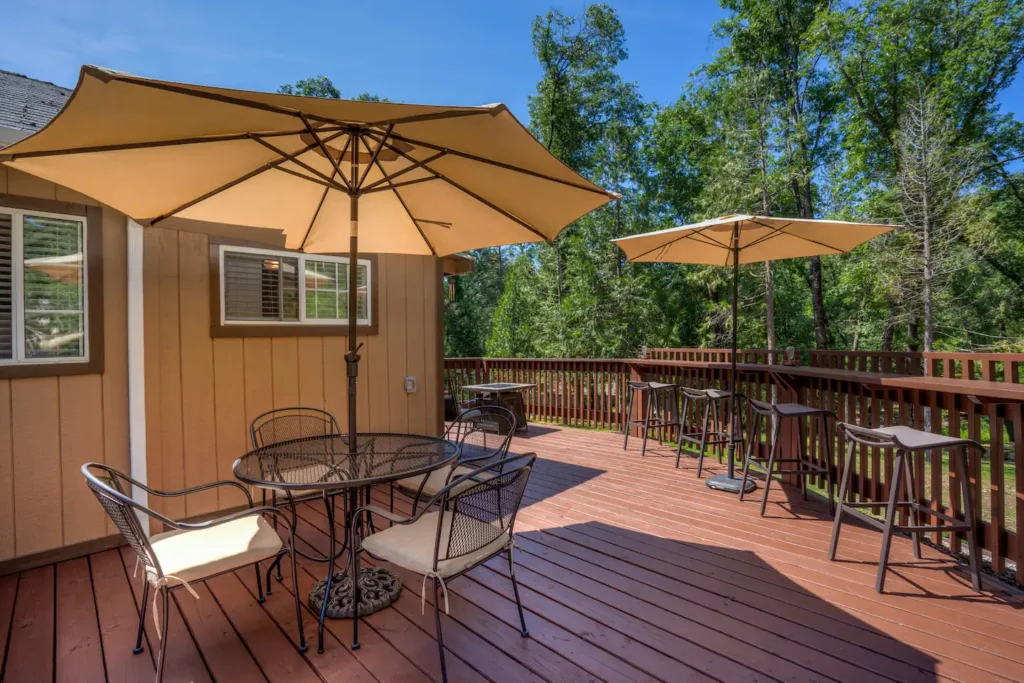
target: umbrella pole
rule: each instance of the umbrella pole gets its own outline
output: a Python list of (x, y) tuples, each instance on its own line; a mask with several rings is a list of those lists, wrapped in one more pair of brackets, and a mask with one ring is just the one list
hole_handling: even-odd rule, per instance
[(358, 167), (358, 137), (353, 133), (350, 148), (352, 148), (350, 206), (350, 236), (348, 282), (348, 351), (345, 356), (348, 381), (348, 435), (349, 453), (353, 455), (357, 452), (357, 381), (359, 360), (357, 340), (357, 309), (358, 299), (357, 295), (358, 247), (358, 216), (359, 194), (356, 185), (359, 178)]
[[(713, 489), (736, 493), (740, 491), (742, 479), (735, 477), (735, 460), (737, 425), (737, 393), (738, 315), (738, 291), (740, 248), (739, 244), (739, 222), (735, 222), (732, 237), (733, 280), (732, 285), (732, 317), (731, 362), (729, 388), (730, 396), (728, 443), (728, 469), (726, 474), (715, 475), (707, 480), (707, 486)], [(747, 481), (746, 492), (752, 491), (756, 486), (752, 480)]]

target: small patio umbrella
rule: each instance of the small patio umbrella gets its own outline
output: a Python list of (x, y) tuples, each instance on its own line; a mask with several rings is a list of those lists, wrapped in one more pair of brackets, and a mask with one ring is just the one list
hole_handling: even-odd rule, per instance
[[(0, 162), (81, 192), (151, 226), (173, 217), (281, 230), (289, 248), (316, 253), (347, 253), (355, 265), (359, 251), (443, 256), (477, 248), (553, 239), (566, 225), (619, 196), (592, 184), (554, 157), (500, 104), (477, 107), (449, 107), (337, 100), (243, 91), (147, 79), (86, 65), (66, 106), (43, 130), (0, 151)], [(348, 268), (349, 447), (355, 450), (357, 353), (357, 267)]]
[[(738, 265), (790, 258), (844, 253), (872, 238), (892, 230), (896, 226), (825, 220), (769, 217), (738, 214), (710, 219), (699, 223), (613, 240), (631, 262), (662, 262), (733, 266), (732, 299), (732, 345), (730, 383), (730, 439), (728, 449), (728, 472), (709, 478), (707, 485), (712, 488), (738, 493), (742, 479), (736, 477), (734, 468), (736, 421), (735, 389), (737, 378)], [(753, 489), (754, 483), (748, 480), (748, 488)]]

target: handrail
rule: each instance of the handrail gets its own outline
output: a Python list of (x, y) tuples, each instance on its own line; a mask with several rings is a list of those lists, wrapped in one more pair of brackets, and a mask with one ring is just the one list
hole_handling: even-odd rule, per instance
[[(1021, 404), (1004, 397), (1014, 393), (1002, 389), (984, 394), (985, 382), (1024, 383), (1019, 376), (1024, 354), (991, 354), (811, 351), (806, 355), (812, 367), (979, 381), (979, 391), (908, 379), (905, 386), (884, 385), (852, 372), (797, 372), (787, 375), (781, 363), (767, 364), (767, 350), (740, 350), (737, 360), (745, 364), (739, 391), (758, 400), (792, 401), (829, 408), (843, 421), (868, 426), (902, 424), (986, 442), (987, 454), (969, 456), (969, 476), (972, 484), (979, 539), (997, 571), (1004, 571), (1007, 561), (1016, 562), (1018, 580), (1024, 579), (1024, 548), (1017, 542), (1024, 525), (1024, 472), (1017, 474), (1013, 463), (1024, 463), (1024, 417)], [(724, 349), (651, 349), (642, 365), (627, 359), (493, 358), (446, 358), (445, 371), (459, 385), (502, 381), (536, 385), (523, 393), (527, 416), (531, 421), (621, 431), (625, 422), (629, 380), (649, 379), (703, 388), (727, 386), (729, 351)], [(955, 517), (964, 513), (954, 476), (944, 466), (944, 455), (935, 451), (916, 461), (920, 502)], [(884, 499), (893, 455), (885, 449), (859, 446), (851, 486), (857, 498)], [(814, 424), (804, 432), (810, 458), (833, 469), (833, 482), (840, 481), (840, 463), (847, 444), (839, 433), (830, 434), (831, 454), (825, 452)], [(796, 455), (795, 432), (784, 440), (788, 458)], [(948, 531), (931, 533), (932, 542), (950, 541)], [(685, 416), (686, 429), (697, 429), (696, 415)], [(764, 450), (767, 436), (762, 433), (755, 435)], [(823, 477), (812, 485), (825, 487)], [(964, 540), (957, 534), (953, 542)]]

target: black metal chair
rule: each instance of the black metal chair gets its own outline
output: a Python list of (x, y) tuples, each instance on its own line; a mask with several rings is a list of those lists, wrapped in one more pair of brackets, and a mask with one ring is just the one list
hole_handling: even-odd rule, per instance
[[(835, 559), (844, 514), (849, 514), (881, 530), (883, 535), (876, 585), (876, 592), (883, 592), (893, 532), (909, 532), (912, 539), (915, 559), (921, 559), (920, 540), (922, 533), (930, 531), (950, 532), (956, 539), (955, 532), (965, 531), (969, 547), (969, 558), (974, 591), (981, 591), (980, 556), (975, 530), (973, 495), (968, 477), (966, 448), (975, 448), (984, 453), (984, 447), (976, 441), (918, 430), (905, 426), (867, 428), (839, 422), (839, 429), (848, 442), (829, 552), (829, 560)], [(963, 498), (964, 519), (960, 520), (924, 505), (919, 502), (914, 480), (913, 455), (936, 449), (950, 450), (951, 466), (960, 485)], [(847, 497), (853, 470), (854, 453), (857, 444), (878, 448), (890, 448), (894, 450), (893, 468), (889, 483), (888, 501), (847, 502)], [(909, 512), (910, 525), (895, 524), (895, 514), (898, 507)], [(867, 515), (856, 508), (884, 511), (884, 522)], [(944, 525), (921, 525), (922, 517), (932, 517), (945, 521)], [(954, 551), (958, 553), (959, 549), (954, 542)], [(900, 493), (906, 494), (901, 501)]]
[[(732, 442), (742, 443), (742, 435), (744, 430), (743, 411), (739, 409), (739, 402), (745, 398), (742, 394), (736, 394), (736, 399), (739, 435), (730, 435), (729, 431), (732, 424), (728, 411), (730, 400), (732, 396), (731, 392), (712, 388), (703, 389), (682, 386), (683, 406), (680, 416), (680, 424), (675, 467), (679, 467), (684, 442), (699, 446), (697, 477), (702, 476), (704, 458), (708, 446), (718, 446), (718, 462), (722, 462), (722, 447)], [(685, 427), (691, 406), (699, 411), (702, 404), (703, 407), (700, 432), (687, 432)], [(712, 425), (722, 425), (720, 414), (726, 418), (725, 427), (719, 428)], [(724, 406), (720, 411), (719, 404)]]
[[(453, 479), (464, 475), (488, 462), (506, 458), (516, 426), (515, 416), (509, 409), (500, 406), (484, 405), (463, 412), (446, 430), (445, 437), (458, 443), (460, 448), (459, 457), (451, 467), (435, 470), (427, 475), (406, 478), (395, 482), (395, 486), (403, 490), (413, 498), (413, 512), (415, 513), (419, 502), (423, 497), (432, 498)], [(391, 491), (390, 508), (393, 512), (393, 487)]]
[[(772, 426), (768, 457), (765, 466), (766, 473), (759, 515), (764, 516), (771, 482), (774, 474), (794, 474), (802, 477), (803, 499), (807, 500), (807, 477), (822, 475), (826, 477), (830, 515), (834, 509), (832, 485), (831, 458), (832, 446), (829, 431), (829, 421), (835, 419), (835, 414), (825, 408), (817, 408), (794, 403), (772, 403), (762, 402), (748, 397), (747, 402), (753, 414), (753, 422), (749, 431), (742, 480), (738, 498), (743, 501), (751, 462), (765, 463), (754, 452), (755, 441), (761, 421), (771, 420)], [(825, 458), (825, 464), (815, 463), (807, 457), (805, 438), (804, 418), (821, 420), (820, 436)], [(788, 418), (796, 419), (798, 427), (798, 458), (777, 457), (783, 420)], [(790, 469), (780, 469), (776, 467), (786, 464), (795, 464)]]
[[(659, 429), (659, 443), (663, 443), (665, 428), (675, 428), (681, 433), (682, 429), (678, 406), (677, 385), (673, 384), (649, 381), (629, 381), (630, 393), (627, 406), (623, 451), (627, 449), (631, 427), (638, 426), (642, 429), (641, 457), (645, 456), (648, 434), (651, 429)], [(643, 417), (633, 418), (633, 406), (637, 395), (641, 396), (639, 414)]]
[[(454, 479), (417, 512), (408, 518), (371, 505), (358, 508), (352, 521), (354, 535), (363, 514), (376, 514), (392, 522), (389, 528), (361, 539), (361, 549), (376, 559), (386, 561), (423, 576), (421, 591), (421, 606), (425, 601), (428, 579), (433, 579), (435, 623), (443, 681), (447, 681), (445, 657), (438, 591), (442, 592), (448, 614), (448, 597), (446, 583), (502, 553), (506, 553), (523, 636), (529, 635), (526, 625), (514, 570), (514, 524), (536, 455), (529, 453), (491, 462)], [(358, 637), (360, 590), (355, 582), (353, 633), (353, 649), (359, 649)], [(359, 553), (351, 567), (353, 582), (359, 574)]]
[[(302, 610), (298, 591), (294, 528), (290, 520), (278, 509), (271, 507), (254, 507), (248, 489), (237, 482), (221, 481), (173, 492), (153, 489), (110, 467), (99, 463), (85, 463), (81, 469), (88, 486), (134, 551), (146, 581), (141, 600), (135, 654), (142, 652), (143, 626), (151, 588), (156, 590), (153, 599), (153, 615), (161, 647), (156, 664), (156, 682), (162, 682), (167, 644), (170, 592), (182, 588), (199, 598), (190, 584), (251, 565), (255, 569), (259, 603), (266, 601), (258, 562), (273, 558), (276, 563), (286, 554), (292, 561), (292, 589), (295, 602), (300, 651), (305, 652), (307, 648), (302, 622)], [(133, 500), (129, 493), (134, 486), (156, 497), (176, 497), (221, 486), (240, 488), (248, 502), (249, 508), (201, 523), (177, 522)], [(159, 520), (171, 530), (150, 536), (145, 533), (139, 512), (150, 518)], [(264, 515), (280, 516), (289, 533), (288, 543), (266, 522)]]
[[(320, 409), (307, 407), (291, 407), (271, 410), (261, 414), (252, 420), (249, 428), (253, 449), (294, 439), (341, 434), (339, 423), (331, 413)], [(318, 489), (285, 492), (294, 502), (322, 496), (322, 491)], [(271, 496), (271, 505), (276, 507), (278, 489), (269, 489)], [(267, 489), (263, 489), (263, 504), (266, 504)]]

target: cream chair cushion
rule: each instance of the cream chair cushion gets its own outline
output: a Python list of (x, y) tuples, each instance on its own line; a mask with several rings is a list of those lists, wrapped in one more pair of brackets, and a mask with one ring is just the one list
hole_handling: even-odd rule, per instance
[[(164, 574), (168, 578), (167, 584), (172, 585), (199, 580), (216, 574), (252, 564), (276, 555), (284, 546), (281, 538), (263, 516), (254, 514), (204, 529), (192, 530), (174, 530), (154, 535), (150, 540), (154, 552)], [(153, 569), (147, 571), (150, 581), (156, 582), (157, 578)]]
[[(446, 467), (435, 470), (430, 473), (423, 487), (421, 495), (422, 498), (430, 498), (437, 494), (444, 486), (460, 477), (472, 472), (477, 468), (471, 468), (467, 466), (458, 466), (452, 474), (450, 468)], [(452, 494), (460, 493), (472, 487), (475, 482), (488, 480), (498, 475), (492, 471), (485, 471), (480, 473), (472, 480), (468, 480), (453, 488)], [(396, 485), (400, 488), (414, 494), (418, 491), (424, 475), (414, 476), (397, 481)]]
[[(397, 524), (369, 536), (362, 541), (362, 547), (372, 555), (419, 574), (426, 574), (432, 570), (439, 513), (435, 511), (425, 514), (412, 524), (403, 525)], [(495, 539), (472, 553), (438, 562), (437, 574), (442, 578), (446, 578), (472, 566), (505, 547), (509, 541), (509, 534), (506, 530)], [(447, 552), (452, 522), (452, 513), (445, 511), (438, 554), (443, 557)], [(497, 527), (460, 515), (460, 524), (466, 523), (480, 525), (478, 538), (484, 539), (493, 534)]]

